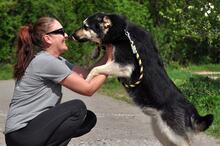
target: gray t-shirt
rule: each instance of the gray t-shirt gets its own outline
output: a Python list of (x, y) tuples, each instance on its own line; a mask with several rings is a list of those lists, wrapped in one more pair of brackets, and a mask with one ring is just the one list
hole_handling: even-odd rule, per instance
[(72, 70), (73, 65), (63, 58), (59, 57), (57, 58), (51, 55), (44, 51), (40, 51), (42, 52), (38, 53), (28, 66), (22, 79), (16, 82), (15, 85), (13, 97), (12, 97), (8, 114), (6, 121), (5, 134), (19, 129), (25, 127), (28, 123), (31, 120), (37, 116), (41, 113), (60, 103), (62, 97), (61, 86), (59, 83), (65, 78), (72, 73), (71, 68)]

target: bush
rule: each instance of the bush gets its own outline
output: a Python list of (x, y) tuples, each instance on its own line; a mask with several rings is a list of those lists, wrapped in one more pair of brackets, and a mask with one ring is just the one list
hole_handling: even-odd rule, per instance
[[(25, 1), (19, 0), (15, 1), (11, 0), (2, 0), (0, 3), (0, 19), (2, 20), (0, 23), (0, 42), (1, 46), (0, 63), (14, 63), (14, 50), (16, 34), (20, 26), (34, 22), (35, 22), (38, 17), (47, 15), (55, 17), (61, 21), (66, 31), (70, 34), (81, 25), (83, 20), (88, 16), (94, 13), (99, 12), (117, 13), (126, 16), (131, 21), (144, 28), (152, 33), (159, 47), (161, 55), (166, 62), (177, 61), (182, 64), (193, 63), (220, 63), (220, 45), (219, 41), (220, 37), (220, 17), (219, 13), (220, 9), (220, 3), (216, 0), (211, 3), (205, 0), (185, 1), (177, 0), (175, 4), (170, 0), (164, 2), (151, 0), (147, 1), (121, 0), (95, 0), (88, 1), (82, 0), (62, 0), (58, 1), (42, 0), (38, 1), (26, 0)], [(88, 59), (89, 53), (94, 46), (75, 43), (68, 43), (69, 45), (70, 51), (64, 55), (67, 59), (78, 64), (87, 64), (92, 60)], [(76, 48), (83, 48), (81, 49), (74, 49)]]
[(157, 2), (155, 7), (153, 4), (150, 4), (156, 8), (151, 12), (158, 17), (153, 17), (154, 22), (158, 22), (153, 30), (154, 33), (162, 53), (162, 56), (168, 61), (177, 61), (182, 64), (195, 63), (220, 63), (220, 43), (216, 43), (220, 38), (220, 17), (219, 13), (220, 9), (220, 4), (216, 1), (208, 2), (204, 0), (184, 1), (179, 0), (174, 3), (172, 1), (162, 2)]

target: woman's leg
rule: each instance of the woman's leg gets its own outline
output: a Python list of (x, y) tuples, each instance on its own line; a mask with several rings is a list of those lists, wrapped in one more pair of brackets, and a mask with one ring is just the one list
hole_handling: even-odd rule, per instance
[[(67, 143), (63, 141), (70, 138), (77, 137), (81, 136), (89, 132), (95, 125), (97, 120), (95, 114), (92, 112), (88, 110), (87, 113), (87, 115), (82, 125), (78, 127), (75, 127), (74, 121), (75, 120), (71, 117), (66, 120), (58, 127), (54, 133), (50, 138), (46, 146), (57, 146), (62, 143)], [(62, 146), (67, 146), (68, 142), (66, 145), (62, 144)]]
[(71, 140), (71, 138), (66, 140), (60, 144), (58, 145), (61, 146), (68, 146), (68, 145)]
[[(75, 133), (73, 134), (77, 135), (76, 132), (83, 124), (85, 120), (87, 114), (87, 110), (85, 105), (82, 101), (78, 100), (73, 100), (61, 104), (49, 110), (44, 112), (35, 118), (24, 128), (20, 130), (7, 134), (6, 135), (6, 142), (8, 146), (40, 146), (44, 146), (50, 142), (52, 143), (51, 136), (52, 138), (55, 134), (56, 136), (56, 131), (62, 127), (67, 123), (71, 125), (71, 128), (67, 128), (65, 132), (61, 134), (58, 141), (61, 143), (72, 137), (73, 136), (70, 136), (68, 131), (74, 131)], [(65, 121), (72, 121), (71, 123)], [(64, 134), (67, 132), (69, 134)], [(58, 145), (60, 144), (56, 144), (56, 146)]]

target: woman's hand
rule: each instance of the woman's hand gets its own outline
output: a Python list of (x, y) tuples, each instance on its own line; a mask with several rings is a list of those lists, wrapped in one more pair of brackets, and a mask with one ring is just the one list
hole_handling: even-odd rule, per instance
[(108, 44), (107, 46), (106, 44), (106, 50), (107, 62), (111, 62), (113, 58), (113, 48), (112, 44)]

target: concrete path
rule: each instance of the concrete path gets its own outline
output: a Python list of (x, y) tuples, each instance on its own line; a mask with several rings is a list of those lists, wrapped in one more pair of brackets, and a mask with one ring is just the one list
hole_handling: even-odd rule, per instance
[(210, 78), (210, 79), (214, 79), (215, 80), (220, 78), (220, 72), (218, 71), (213, 72), (211, 71), (198, 71), (196, 72), (192, 72), (195, 74), (206, 76)]
[[(62, 102), (77, 98), (82, 100), (87, 104), (87, 108), (95, 112), (98, 118), (97, 126), (89, 133), (81, 137), (72, 139), (68, 146), (162, 146), (153, 135), (150, 125), (150, 121), (149, 117), (143, 114), (138, 107), (131, 105), (121, 101), (118, 101), (110, 97), (103, 96), (97, 94), (92, 97), (87, 97), (76, 94), (69, 90), (64, 88), (63, 92), (64, 96)], [(5, 118), (9, 104), (9, 100), (13, 93), (14, 81), (9, 80), (7, 81), (0, 81), (0, 146), (6, 146), (4, 140), (4, 135), (2, 134), (4, 127)], [(195, 146), (220, 146), (220, 141), (213, 138), (204, 134), (200, 134), (195, 137), (193, 142)]]

